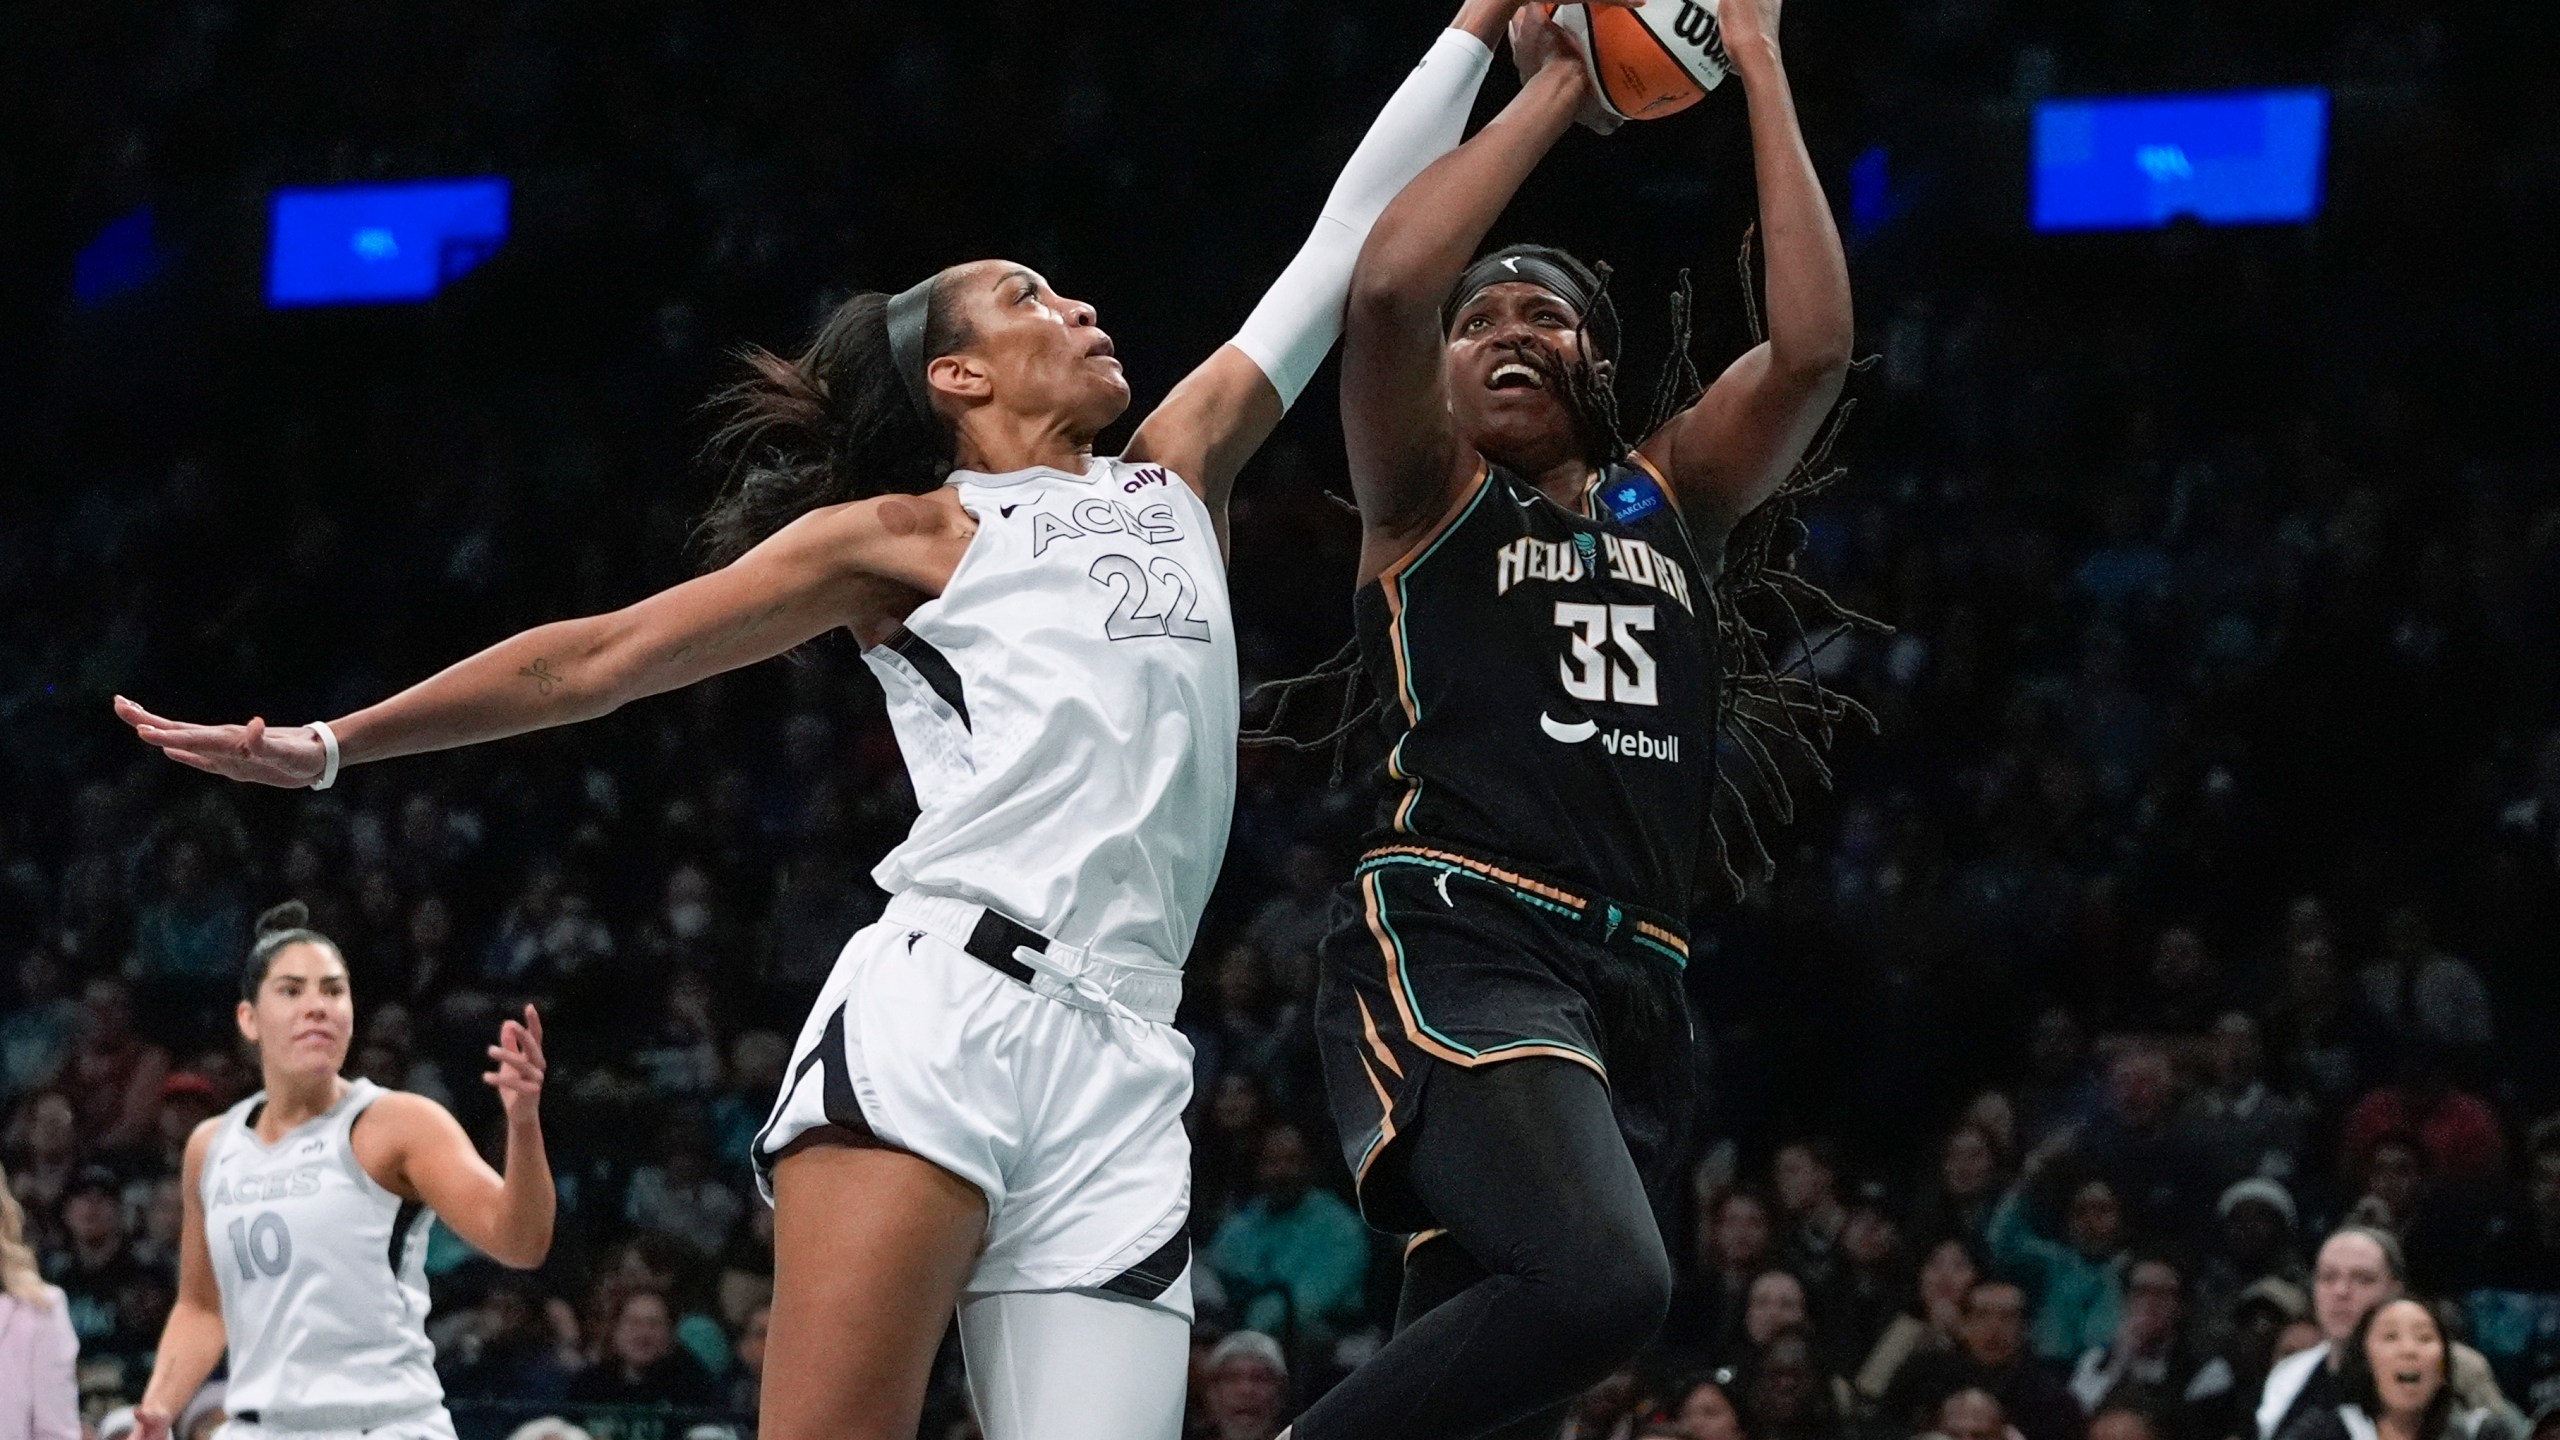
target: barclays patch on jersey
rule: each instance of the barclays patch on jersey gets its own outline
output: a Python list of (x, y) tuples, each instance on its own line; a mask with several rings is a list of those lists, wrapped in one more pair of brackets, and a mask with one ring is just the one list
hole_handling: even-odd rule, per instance
[(1640, 474), (1631, 474), (1616, 480), (1601, 491), (1601, 500), (1615, 520), (1621, 523), (1633, 523), (1661, 511), (1666, 503), (1662, 490), (1650, 477)]

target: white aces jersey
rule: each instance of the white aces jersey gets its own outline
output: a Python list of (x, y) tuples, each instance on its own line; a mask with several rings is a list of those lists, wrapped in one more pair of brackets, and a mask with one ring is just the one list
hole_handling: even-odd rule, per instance
[(261, 1424), (307, 1429), (362, 1429), (439, 1406), (443, 1396), (425, 1329), (429, 1300), (424, 1266), (429, 1211), (384, 1189), (359, 1164), (349, 1139), (355, 1121), (385, 1090), (357, 1078), (336, 1105), (267, 1146), (259, 1141), (249, 1123), (265, 1103), (260, 1093), (225, 1114), (201, 1171), (200, 1196), (227, 1336), (230, 1375), (225, 1407), (236, 1416), (255, 1411)]
[(874, 879), (891, 894), (913, 890), (961, 898), (996, 910), (1053, 939), (1126, 964), (1182, 965), (1227, 846), (1235, 789), (1240, 695), (1226, 567), (1208, 508), (1181, 478), (1162, 466), (1097, 457), (1083, 476), (1043, 467), (994, 476), (961, 470), (947, 480), (979, 527), (943, 593), (918, 607), (889, 641), (864, 652), (880, 682), (922, 813), (907, 838), (875, 867)]

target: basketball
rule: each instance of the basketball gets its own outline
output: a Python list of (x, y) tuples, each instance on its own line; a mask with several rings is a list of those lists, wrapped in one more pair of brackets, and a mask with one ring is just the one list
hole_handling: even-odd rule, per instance
[(1600, 100), (1611, 114), (1623, 120), (1655, 120), (1691, 107), (1725, 78), (1731, 68), (1721, 38), (1716, 0), (1655, 0), (1639, 8), (1591, 7), (1582, 4), (1550, 5), (1549, 13), (1583, 48), (1587, 67)]

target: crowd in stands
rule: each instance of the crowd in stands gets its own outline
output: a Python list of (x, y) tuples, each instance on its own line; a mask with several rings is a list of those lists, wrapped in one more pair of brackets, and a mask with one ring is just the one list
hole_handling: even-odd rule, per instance
[[(2560, 1395), (2560, 965), (2560, 499), (2547, 432), (2556, 290), (2541, 248), (2560, 213), (2560, 134), (2526, 6), (2449, 19), (2407, 4), (1803, 0), (1786, 19), (1811, 142), (1850, 228), (1864, 348), (1842, 482), (1806, 510), (1802, 569), (1897, 632), (1824, 648), (1825, 678), (1875, 709), (1738, 897), (1712, 885), (1691, 967), (1705, 1107), (1663, 1212), (1681, 1277), (1657, 1345), (1556, 1423), (1574, 1440), (2261, 1440), (2269, 1374), (2397, 1404), (2364, 1348), (2424, 1328), (2391, 1293), (2432, 1302), (2463, 1440), (2519, 1440)], [(553, 1413), (636, 1440), (635, 1414), (752, 1425), (771, 1279), (771, 1220), (744, 1163), (806, 1004), (843, 941), (881, 908), (866, 871), (913, 813), (879, 698), (844, 639), (570, 731), (356, 770), (324, 795), (228, 788), (144, 754), (108, 713), (113, 692), (186, 718), (333, 716), (531, 622), (623, 604), (685, 573), (704, 397), (742, 339), (784, 346), (830, 296), (989, 250), (1021, 255), (1103, 309), (1143, 397), (1218, 344), (1295, 242), (1341, 155), (1440, 19), (1431, 5), (1287, 0), (1195, 7), (346, 4), (322, 8), (108, 1), (0, 19), (20, 119), (1, 165), (0, 455), (0, 1155), (46, 1277), (68, 1293), (89, 1420), (136, 1398), (170, 1301), (184, 1137), (253, 1087), (229, 1018), (254, 913), (299, 896), (352, 964), (360, 1028), (350, 1072), (440, 1099), (494, 1144), (480, 1050), (524, 1000), (548, 1016), (561, 1239), (539, 1272), (511, 1273), (434, 1233), (438, 1365), (471, 1440)], [(1197, 1050), (1195, 1436), (1264, 1440), (1383, 1336), (1401, 1244), (1362, 1225), (1338, 1159), (1308, 1025), (1316, 951), (1372, 801), (1320, 756), (1250, 751), (1227, 868), (1190, 967), (1181, 1025)], [(2282, 81), (2337, 87), (2329, 211), (2314, 227), (2038, 238), (2016, 213), (2023, 107), (2044, 94)], [(1673, 273), (1694, 266), (1708, 374), (1744, 342), (1728, 264), (1750, 210), (1740, 97), (1719, 92), (1694, 117), (1566, 143), (1501, 235), (1572, 244), (1616, 265), (1638, 387)], [(425, 309), (276, 313), (256, 301), (256, 223), (269, 185), (485, 171), (516, 180), (515, 238)], [(1334, 411), (1322, 381), (1239, 487), (1234, 591), (1249, 685), (1319, 661), (1347, 632), (1352, 549)], [(120, 292), (72, 297), (75, 255), (107, 222), (149, 205), (159, 249)], [(956, 1351), (939, 1363), (927, 1434), (967, 1436)]]

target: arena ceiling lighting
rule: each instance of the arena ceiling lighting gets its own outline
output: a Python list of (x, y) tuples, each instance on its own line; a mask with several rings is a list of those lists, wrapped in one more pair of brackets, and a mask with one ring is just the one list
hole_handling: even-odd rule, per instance
[(2032, 222), (2039, 232), (2156, 229), (2186, 215), (2212, 226), (2299, 223), (2313, 219), (2320, 209), (2329, 102), (2325, 92), (2317, 88), (2138, 97), (2061, 99), (2040, 103), (2034, 119), (2031, 195)]
[(507, 235), (509, 184), (499, 176), (278, 190), (272, 198), (267, 288), (268, 304), (280, 308), (326, 305), (415, 303), (427, 299), (495, 253)]

